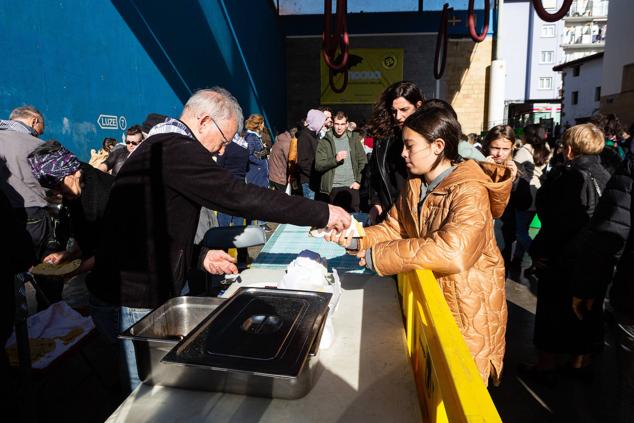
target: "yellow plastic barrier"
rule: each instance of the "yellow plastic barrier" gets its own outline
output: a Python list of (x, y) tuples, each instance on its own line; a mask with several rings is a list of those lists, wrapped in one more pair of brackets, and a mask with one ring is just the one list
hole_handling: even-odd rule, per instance
[(472, 357), (445, 300), (441, 290), (431, 271), (426, 270), (399, 274), (398, 279), (399, 292), (402, 297), (402, 308), (405, 318), (408, 352), (413, 366), (424, 422), (501, 422), (501, 419), (482, 380)]

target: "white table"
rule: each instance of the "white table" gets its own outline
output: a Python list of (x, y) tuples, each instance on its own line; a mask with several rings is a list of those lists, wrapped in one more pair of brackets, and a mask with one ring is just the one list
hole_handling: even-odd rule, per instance
[[(107, 422), (200, 422), (204, 421), (223, 422), (376, 422), (421, 422), (421, 416), (413, 374), (407, 356), (401, 312), (398, 303), (395, 284), (392, 279), (369, 275), (343, 274), (342, 279), (343, 292), (338, 309), (334, 316), (335, 341), (331, 348), (319, 351), (319, 359), (324, 368), (314, 387), (306, 397), (296, 400), (269, 399), (230, 394), (186, 390), (141, 384), (109, 418)], [(280, 280), (283, 270), (249, 269), (243, 273), (243, 280), (251, 281), (263, 278)]]

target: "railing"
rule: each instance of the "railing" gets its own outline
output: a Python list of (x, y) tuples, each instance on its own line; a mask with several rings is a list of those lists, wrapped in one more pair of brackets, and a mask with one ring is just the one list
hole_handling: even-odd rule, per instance
[(425, 422), (502, 422), (500, 417), (483, 382), (472, 357), (450, 311), (439, 286), (431, 271), (415, 271), (398, 275), (398, 286), (402, 301), (402, 308), (405, 319), (408, 351), (414, 371), (418, 393)]

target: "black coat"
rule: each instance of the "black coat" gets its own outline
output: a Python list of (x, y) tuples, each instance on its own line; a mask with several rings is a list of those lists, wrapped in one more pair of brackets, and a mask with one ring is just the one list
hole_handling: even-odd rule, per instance
[(301, 185), (302, 184), (309, 183), (312, 190), (319, 193), (320, 186), (321, 174), (316, 171), (314, 165), (317, 146), (319, 142), (318, 134), (307, 128), (303, 128), (297, 136), (297, 166)]
[(383, 209), (382, 220), (397, 199), (408, 178), (408, 171), (404, 160), (401, 156), (403, 148), (403, 144), (399, 133), (399, 136), (375, 139), (373, 150), (369, 163), (369, 175), (370, 179), (369, 190), (369, 203), (372, 205), (377, 204), (381, 205)]
[(178, 134), (156, 134), (141, 144), (128, 159), (117, 176), (111, 192), (104, 222), (104, 234), (96, 255), (96, 266), (88, 281), (90, 292), (105, 301), (130, 307), (152, 308), (179, 294), (182, 288), (186, 272), (197, 263), (199, 251), (193, 243), (201, 206), (228, 214), (253, 219), (307, 226), (323, 227), (327, 225), (329, 214), (328, 205), (246, 184), (233, 176), (214, 162), (211, 154), (197, 140)]
[(104, 216), (110, 192), (115, 177), (109, 174), (100, 171), (85, 163), (81, 163), (82, 177), (81, 183), (82, 187), (81, 196), (76, 199), (64, 202), (70, 211), (71, 229), (71, 233), (79, 245), (83, 258), (88, 258), (94, 256), (101, 233), (102, 225), (102, 220)]
[(531, 254), (533, 258), (548, 258), (548, 266), (538, 272), (539, 280), (535, 320), (534, 343), (541, 351), (561, 353), (584, 354), (596, 352), (602, 348), (603, 334), (603, 323), (600, 306), (596, 308), (581, 320), (577, 319), (571, 309), (572, 297), (571, 288), (574, 265), (565, 259), (564, 251), (575, 243), (575, 237), (584, 226), (589, 222), (610, 175), (600, 164), (599, 155), (577, 157), (572, 162), (556, 166), (547, 176), (546, 180), (537, 193), (536, 202), (537, 212), (542, 223), (542, 228), (531, 246)]
[(610, 177), (609, 173), (601, 165), (599, 155), (582, 155), (567, 163), (558, 165), (549, 172), (544, 183), (537, 193), (536, 202), (537, 213), (541, 222), (542, 226), (531, 248), (531, 256), (536, 257), (549, 258), (551, 262), (560, 260), (564, 248), (590, 220), (599, 199)]
[(597, 293), (604, 291), (612, 276), (612, 271), (616, 263), (616, 269), (610, 294), (611, 305), (618, 311), (634, 320), (634, 236), (632, 232), (633, 214), (633, 202), (632, 191), (634, 187), (634, 156), (630, 154), (616, 171), (608, 183), (589, 226), (580, 236), (575, 248), (568, 253), (576, 262), (573, 274), (573, 294), (581, 298), (595, 298)]

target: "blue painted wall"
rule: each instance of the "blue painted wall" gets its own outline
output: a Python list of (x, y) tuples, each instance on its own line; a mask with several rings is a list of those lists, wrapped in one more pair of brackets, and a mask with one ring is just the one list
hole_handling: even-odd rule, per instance
[[(196, 89), (218, 85), (226, 87), (238, 98), (246, 114), (253, 112), (266, 113), (272, 127), (281, 127), (285, 119), (283, 86), (285, 81), (283, 41), (277, 27), (277, 16), (268, 1), (232, 0), (183, 0), (176, 2), (164, 0), (114, 0), (110, 1), (34, 0), (28, 3), (0, 0), (0, 49), (4, 57), (0, 64), (0, 118), (6, 118), (14, 107), (30, 103), (43, 112), (46, 122), (45, 139), (58, 139), (85, 160), (91, 148), (97, 148), (106, 135), (121, 139), (124, 128), (142, 121), (149, 111), (178, 116), (186, 99)], [(117, 129), (101, 129), (97, 122), (101, 114), (123, 117)], [(257, 16), (257, 21), (248, 21), (244, 18)], [(252, 67), (250, 76), (245, 64)], [(232, 25), (234, 18), (239, 25)]]

